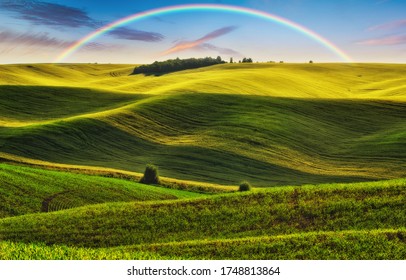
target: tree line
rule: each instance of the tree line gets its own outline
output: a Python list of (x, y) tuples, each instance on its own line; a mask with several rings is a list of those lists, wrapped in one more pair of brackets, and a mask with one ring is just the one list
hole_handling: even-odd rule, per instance
[(207, 57), (203, 58), (195, 58), (181, 59), (177, 58), (164, 61), (160, 62), (156, 61), (154, 63), (147, 65), (142, 65), (134, 69), (133, 74), (160, 74), (178, 71), (197, 68), (219, 64), (227, 63), (222, 60), (220, 56), (216, 58)]
[[(203, 67), (227, 63), (219, 56), (216, 58), (207, 57), (203, 58), (198, 58), (178, 59), (180, 58), (166, 60), (161, 62), (156, 61), (151, 64), (142, 65), (135, 68), (132, 74), (145, 74), (150, 75), (148, 74), (156, 75), (168, 73), (178, 71)], [(250, 58), (245, 58), (241, 61), (240, 59), (239, 63), (251, 63), (254, 61)], [(233, 59), (230, 57), (230, 63), (233, 63)]]

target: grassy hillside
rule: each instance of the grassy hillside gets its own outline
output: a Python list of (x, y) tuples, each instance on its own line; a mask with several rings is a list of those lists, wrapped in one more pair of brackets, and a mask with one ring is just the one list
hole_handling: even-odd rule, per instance
[[(19, 126), (0, 126), (0, 152), (58, 163), (100, 166), (142, 172), (146, 163), (151, 162), (159, 166), (163, 176), (181, 179), (200, 181), (230, 185), (237, 184), (242, 180), (249, 180), (257, 186), (333, 182), (345, 182), (402, 177), (406, 175), (406, 122), (406, 103), (391, 101), (308, 99), (296, 99), (245, 95), (201, 94), (191, 93), (150, 96), (118, 108), (66, 118), (54, 116), (55, 120), (33, 124), (30, 115), (35, 115), (40, 108), (26, 107), (8, 113), (6, 120), (20, 122)], [(77, 89), (71, 89), (64, 94), (70, 96)], [(25, 120), (30, 124), (21, 126)], [(10, 120), (13, 112), (17, 116)]]
[(48, 246), (44, 244), (30, 244), (0, 241), (0, 260), (117, 260), (134, 259), (141, 260), (145, 259), (150, 260), (161, 260), (164, 258), (156, 253), (129, 250), (125, 248), (120, 249), (100, 248), (85, 248), (71, 247), (63, 245), (54, 245)]
[(342, 182), (404, 177), (406, 173), (405, 134), (404, 65), (369, 64), (229, 64), (179, 72), (159, 77), (136, 75), (129, 76), (134, 66), (126, 65), (64, 64), (57, 65), (44, 64), (40, 65), (1, 65), (0, 94), (0, 151), (22, 157), (64, 164), (95, 166), (141, 172), (148, 161), (159, 165), (164, 176), (182, 179), (234, 185), (245, 179), (259, 186), (331, 182)]
[(195, 193), (140, 184), (132, 181), (63, 172), (44, 170), (36, 168), (24, 167), (0, 163), (0, 218), (41, 212), (46, 211), (52, 211), (99, 203), (112, 202), (135, 201), (160, 200), (197, 197), (199, 194)]
[(123, 106), (132, 102), (139, 100), (143, 96), (131, 94), (122, 94), (84, 88), (76, 88), (73, 90), (68, 87), (30, 86), (0, 86), (0, 102), (1, 114), (0, 125), (7, 126), (25, 126), (31, 124), (45, 123), (48, 121), (61, 119), (108, 110)]
[[(127, 252), (132, 252), (135, 259), (140, 252), (158, 254), (161, 259), (175, 259), (181, 255), (188, 259), (216, 259), (220, 260), (229, 259), (234, 260), (238, 259), (245, 260), (252, 260), (257, 259), (268, 260), (272, 259), (315, 260), (325, 259), (330, 260), (389, 260), (403, 259), (406, 255), (406, 245), (405, 240), (406, 234), (406, 230), (403, 228), (395, 230), (371, 230), (328, 232), (317, 232), (248, 238), (226, 239), (222, 239), (214, 241), (195, 241), (178, 243), (178, 242), (129, 247)], [(127, 257), (122, 252), (123, 260)], [(117, 254), (121, 251), (116, 250)]]
[(130, 75), (134, 69), (134, 65), (62, 64), (6, 65), (0, 65), (0, 85), (32, 85), (77, 87), (151, 94), (196, 92), (203, 93), (222, 93), (259, 95), (301, 98), (335, 98), (388, 99), (405, 100), (406, 69), (405, 65), (399, 64), (281, 64), (266, 63), (240, 64), (235, 63), (208, 67), (192, 70), (177, 72), (159, 77), (139, 75)]
[[(242, 193), (212, 196), (202, 199), (157, 202), (115, 203), (83, 207), (43, 214), (35, 214), (3, 219), (0, 222), (0, 235), (3, 240), (30, 242), (44, 242), (48, 244), (64, 244), (97, 247), (156, 243), (202, 239), (213, 239), (250, 237), (266, 235), (276, 235), (318, 231), (362, 230), (401, 228), (406, 224), (406, 193), (406, 180), (395, 180), (386, 182), (364, 183), (341, 185), (326, 185), (295, 188), (284, 187), (250, 193)], [(47, 230), (52, 227), (52, 231)]]
[(272, 259), (292, 259), (296, 260), (305, 259), (368, 260), (389, 260), (403, 259), (406, 254), (406, 247), (405, 242), (406, 228), (395, 230), (387, 230), (324, 232), (314, 232), (302, 234), (296, 234), (248, 238), (222, 239), (213, 241), (207, 240), (184, 242), (175, 242), (149, 245), (125, 246), (106, 248), (89, 248), (61, 245), (29, 244), (4, 241), (0, 243), (0, 260), (25, 260), (29, 259), (40, 260), (69, 260), (73, 259), (88, 260), (119, 260), (134, 259), (138, 260), (187, 259), (217, 259), (221, 260), (230, 259), (252, 260), (257, 259), (267, 260)]
[[(0, 65), (0, 259), (406, 259), (406, 178), (406, 161), (406, 65), (384, 64), (287, 64), (254, 63), (220, 65), (156, 76), (132, 75), (134, 67), (130, 65), (60, 64)], [(142, 185), (136, 182), (148, 162), (157, 165), (166, 188)], [(233, 192), (242, 180), (247, 180), (255, 187), (250, 193)], [(208, 196), (197, 193), (203, 191), (212, 193)]]
[(403, 259), (406, 250), (405, 235), (406, 213), (405, 202), (406, 180), (400, 180), (367, 183), (275, 188), (248, 193), (240, 193), (212, 196), (201, 199), (127, 203), (113, 203), (83, 207), (49, 213), (19, 216), (0, 220), (0, 239), (7, 242), (0, 243), (3, 248), (8, 248), (5, 258), (17, 250), (22, 252), (39, 251), (39, 256), (51, 248), (40, 246), (41, 250), (35, 249), (35, 245), (21, 245), (13, 242), (66, 246), (71, 246), (71, 249), (64, 247), (62, 256), (66, 256), (77, 247), (110, 248), (103, 249), (97, 254), (91, 251), (88, 256), (102, 256), (101, 252), (112, 250), (110, 256), (115, 259), (114, 252), (125, 258), (130, 256), (144, 258), (141, 253), (151, 253), (162, 258), (270, 258), (271, 254), (276, 258), (360, 258), (364, 259), (377, 258)]
[(65, 164), (95, 166), (141, 172), (148, 161), (157, 164), (165, 177), (230, 185), (247, 179), (257, 186), (333, 182), (345, 182), (397, 178), (406, 176), (406, 122), (406, 107), (403, 94), (405, 67), (401, 65), (289, 64), (229, 64), (179, 72), (159, 77), (138, 75), (128, 76), (132, 67), (124, 65), (11, 65), (1, 66), (2, 75), (0, 90), (0, 152), (33, 159)]

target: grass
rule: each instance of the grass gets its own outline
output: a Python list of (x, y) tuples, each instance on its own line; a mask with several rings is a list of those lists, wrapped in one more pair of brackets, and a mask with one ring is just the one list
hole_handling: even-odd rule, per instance
[(198, 197), (200, 194), (196, 193), (159, 187), (140, 184), (136, 182), (121, 179), (109, 178), (64, 172), (38, 169), (39, 168), (24, 167), (0, 163), (0, 218), (36, 213), (43, 211), (53, 211), (99, 203), (133, 201), (161, 200)]
[(0, 243), (0, 260), (25, 260), (29, 259), (42, 260), (69, 260), (73, 259), (88, 260), (123, 260), (130, 259), (145, 260), (180, 259), (205, 260), (216, 259), (220, 260), (231, 259), (267, 260), (271, 259), (298, 260), (312, 260), (316, 259), (337, 260), (394, 260), (403, 259), (406, 255), (406, 246), (405, 242), (406, 234), (405, 228), (396, 230), (349, 231), (331, 232), (314, 232), (302, 234), (296, 234), (247, 238), (190, 241), (136, 246), (126, 246), (107, 248), (93, 248), (73, 247), (62, 245), (28, 244), (5, 241)]
[(260, 95), (296, 98), (334, 98), (387, 99), (405, 101), (404, 87), (406, 70), (403, 64), (282, 64), (264, 63), (240, 64), (234, 63), (178, 72), (159, 77), (138, 75), (130, 77), (135, 65), (81, 64), (46, 64), (24, 65), (0, 65), (2, 76), (0, 84), (9, 85), (60, 86), (88, 88), (135, 93), (159, 94), (166, 93), (183, 93), (187, 92)]
[(406, 222), (405, 193), (406, 180), (400, 179), (391, 181), (351, 184), (276, 188), (248, 193), (239, 193), (211, 196), (203, 199), (120, 203), (113, 203), (83, 207), (42, 214), (34, 214), (2, 219), (0, 223), (0, 239), (16, 242), (44, 242), (48, 244), (63, 244), (72, 246), (103, 247), (188, 241), (205, 239), (210, 240), (230, 238), (257, 237), (323, 231), (392, 229), (403, 228)]
[[(35, 65), (35, 69), (22, 65), (1, 66), (8, 73), (38, 77), (36, 86), (18, 84), (12, 79), (4, 78), (9, 84), (1, 87), (0, 152), (33, 159), (63, 164), (92, 166), (142, 172), (146, 163), (156, 163), (164, 177), (234, 186), (245, 179), (257, 186), (315, 183), (364, 181), (404, 177), (406, 173), (406, 155), (403, 147), (406, 142), (405, 125), (406, 107), (399, 95), (377, 97), (370, 91), (366, 94), (364, 88), (375, 87), (379, 77), (385, 88), (401, 86), (404, 69), (398, 65), (344, 65), (340, 64), (296, 65), (255, 64), (247, 65), (224, 65), (180, 72), (159, 77), (128, 76), (110, 74), (126, 70), (128, 66), (84, 65)], [(142, 91), (120, 93), (109, 85), (142, 83)], [(230, 81), (224, 84), (229, 90), (211, 94), (212, 78)], [(172, 86), (182, 86), (181, 91), (172, 91), (167, 87), (162, 95), (158, 89), (148, 90), (150, 86), (164, 87), (167, 81)], [(241, 75), (248, 75), (250, 85), (231, 81)], [(351, 94), (342, 95), (344, 84), (363, 88), (351, 89)], [(269, 90), (282, 91), (285, 97), (269, 93), (264, 88), (264, 82)], [(310, 89), (314, 94), (294, 95), (292, 89), (307, 93)], [(285, 82), (269, 83), (270, 79), (283, 78)], [(194, 93), (184, 87), (183, 83), (188, 83)], [(76, 79), (82, 71), (83, 79)], [(41, 76), (47, 86), (41, 85)], [(255, 89), (257, 93), (250, 93), (250, 89)], [(293, 81), (301, 86), (292, 86)], [(384, 70), (386, 75), (378, 76)]]
[(162, 259), (171, 259), (180, 256), (186, 259), (212, 259), (223, 260), (227, 259), (234, 260), (238, 259), (243, 260), (268, 260), (272, 259), (297, 260), (368, 260), (372, 259), (377, 260), (391, 260), (404, 259), (406, 255), (406, 244), (405, 240), (406, 234), (406, 229), (400, 229), (396, 230), (349, 231), (327, 232), (316, 232), (295, 234), (276, 236), (270, 236), (250, 238), (229, 239), (210, 241), (210, 240), (147, 245), (127, 248), (135, 253), (139, 250), (159, 254)]
[(406, 250), (406, 234), (404, 226), (406, 222), (405, 194), (406, 179), (399, 179), (380, 182), (293, 187), (286, 187), (258, 190), (252, 192), (215, 195), (199, 199), (121, 203), (110, 203), (80, 207), (51, 213), (33, 214), (0, 219), (0, 259), (7, 259), (404, 259)]
[(135, 259), (158, 260), (163, 258), (159, 255), (151, 252), (136, 252), (135, 250), (129, 251), (125, 249), (106, 249), (100, 248), (96, 249), (92, 248), (80, 248), (61, 245), (56, 245), (48, 246), (44, 244), (29, 244), (10, 242), (0, 242), (0, 260), (114, 260)]
[[(158, 77), (138, 75), (129, 76), (134, 67), (130, 65), (62, 64), (0, 65), (0, 205), (0, 259), (404, 259), (406, 255), (405, 227), (406, 221), (406, 178), (406, 163), (406, 123), (405, 66), (392, 64), (285, 64), (255, 63), (221, 65), (173, 73)], [(148, 162), (159, 167), (163, 188), (136, 183)], [(233, 192), (244, 179), (255, 187), (247, 193)]]
[(54, 121), (47, 124), (0, 128), (0, 151), (12, 154), (51, 162), (81, 165), (88, 165), (142, 172), (146, 163), (151, 162), (158, 166), (163, 177), (235, 185), (244, 180), (248, 180), (255, 186), (264, 186), (313, 183), (362, 181), (403, 177), (406, 169), (406, 150), (401, 148), (406, 142), (405, 125), (406, 105), (389, 101), (309, 100), (237, 95), (193, 94), (177, 94), (147, 98), (121, 109), (85, 116)]
[(67, 87), (31, 86), (16, 86), (0, 86), (0, 104), (2, 120), (1, 124), (7, 126), (23, 126), (29, 124), (45, 123), (48, 121), (61, 119), (103, 111), (123, 106), (132, 102), (139, 100), (143, 96), (131, 94), (121, 94), (83, 88), (76, 88), (74, 89)]
[(131, 66), (82, 64), (74, 65), (6, 65), (0, 67), (6, 74), (0, 87), (0, 152), (22, 157), (61, 164), (94, 166), (142, 173), (146, 163), (156, 164), (164, 177), (224, 185), (236, 185), (243, 180), (248, 180), (255, 186), (270, 186), (292, 184), (365, 181), (397, 178), (406, 176), (405, 124), (406, 108), (402, 91), (405, 71), (403, 65), (371, 64), (253, 64), (229, 64), (179, 72), (157, 77), (138, 75), (130, 76)]

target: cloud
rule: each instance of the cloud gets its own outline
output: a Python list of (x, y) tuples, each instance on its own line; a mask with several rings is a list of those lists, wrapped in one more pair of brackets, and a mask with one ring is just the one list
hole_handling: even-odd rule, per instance
[(202, 40), (206, 41), (214, 39), (221, 36), (229, 33), (233, 31), (238, 27), (234, 26), (229, 26), (227, 27), (226, 27), (213, 31), (199, 39), (197, 40)]
[(82, 49), (86, 51), (99, 51), (112, 50), (116, 51), (118, 49), (122, 47), (118, 45), (109, 45), (93, 42), (91, 42), (84, 45)]
[(221, 54), (226, 55), (243, 56), (243, 55), (236, 51), (232, 49), (226, 48), (217, 47), (217, 46), (208, 43), (204, 43), (192, 49), (200, 50), (205, 51), (207, 50), (214, 51), (215, 51)]
[(130, 40), (134, 40), (150, 42), (156, 42), (160, 41), (165, 38), (164, 37), (163, 35), (159, 33), (142, 31), (128, 28), (124, 27), (120, 27), (115, 29), (108, 33), (108, 35), (112, 36), (119, 39)]
[(373, 39), (357, 42), (357, 44), (362, 45), (378, 46), (385, 45), (397, 45), (406, 44), (406, 35), (395, 35), (391, 36), (388, 36), (380, 38)]
[(209, 33), (202, 37), (194, 41), (181, 41), (171, 48), (161, 53), (161, 55), (165, 55), (190, 49), (200, 46), (208, 41), (212, 40), (219, 37), (229, 33), (233, 31), (238, 27), (235, 26), (227, 26), (229, 27), (225, 27), (221, 28)]
[(39, 33), (23, 33), (21, 34), (8, 31), (0, 31), (0, 42), (3, 44), (12, 44), (18, 46), (24, 45), (33, 46), (49, 47), (58, 48), (65, 48), (71, 45), (73, 42), (66, 41), (57, 39), (48, 35), (48, 33), (41, 32)]
[(26, 20), (36, 25), (60, 26), (65, 27), (90, 27), (95, 28), (98, 23), (90, 17), (88, 15), (84, 10), (79, 9), (58, 4), (32, 0), (18, 0), (16, 1), (3, 1), (0, 4), (1, 8), (16, 14), (18, 18)]
[(392, 30), (401, 28), (406, 27), (406, 19), (402, 19), (402, 20), (395, 21), (378, 25), (368, 28), (368, 31), (388, 30)]
[[(8, 0), (0, 2), (0, 8), (15, 14), (17, 18), (25, 20), (35, 25), (42, 25), (54, 27), (67, 27), (74, 28), (87, 27), (95, 29), (100, 27), (105, 24), (90, 17), (86, 11), (76, 8), (53, 3), (31, 0), (25, 0), (7, 1)], [(124, 27), (121, 27), (113, 30), (107, 34), (119, 39), (144, 41), (149, 42), (154, 42), (161, 41), (164, 37), (162, 34), (137, 30)]]
[(361, 45), (378, 46), (401, 45), (406, 44), (406, 35), (404, 31), (406, 27), (406, 19), (389, 22), (371, 27), (366, 30), (371, 31), (383, 31), (388, 34), (382, 37), (365, 40), (355, 43)]
[[(50, 37), (48, 33), (44, 32), (34, 33), (17, 33), (9, 31), (0, 31), (0, 37), (1, 53), (6, 53), (11, 51), (17, 48), (24, 48), (28, 50), (32, 50), (41, 48), (64, 49), (71, 46), (75, 42), (62, 40), (52, 37)], [(93, 42), (91, 42), (83, 46), (83, 50), (88, 51), (95, 51), (115, 50), (123, 48), (123, 46), (115, 44), (104, 44)]]

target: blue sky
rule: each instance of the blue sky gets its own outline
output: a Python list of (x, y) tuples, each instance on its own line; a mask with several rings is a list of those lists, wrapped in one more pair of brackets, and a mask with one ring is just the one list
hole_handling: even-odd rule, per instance
[[(337, 1), (315, 0), (288, 0), (188, 1), (184, 0), (172, 1), (119, 0), (109, 1), (73, 0), (48, 0), (44, 1), (28, 0), (0, 0), (0, 63), (36, 63), (51, 62), (76, 41), (106, 24), (136, 13), (161, 7), (197, 3), (234, 5), (258, 10), (288, 19), (315, 32), (331, 42), (355, 61), (364, 62), (385, 62), (406, 63), (406, 0), (343, 0)], [(305, 62), (311, 60), (318, 62), (341, 62), (342, 58), (315, 40), (286, 26), (245, 14), (220, 11), (190, 11), (149, 17), (117, 28), (91, 41), (65, 59), (65, 62), (132, 63), (145, 63), (172, 58), (200, 57), (221, 55), (226, 61), (232, 56), (235, 61), (249, 56), (255, 61), (268, 61)]]

